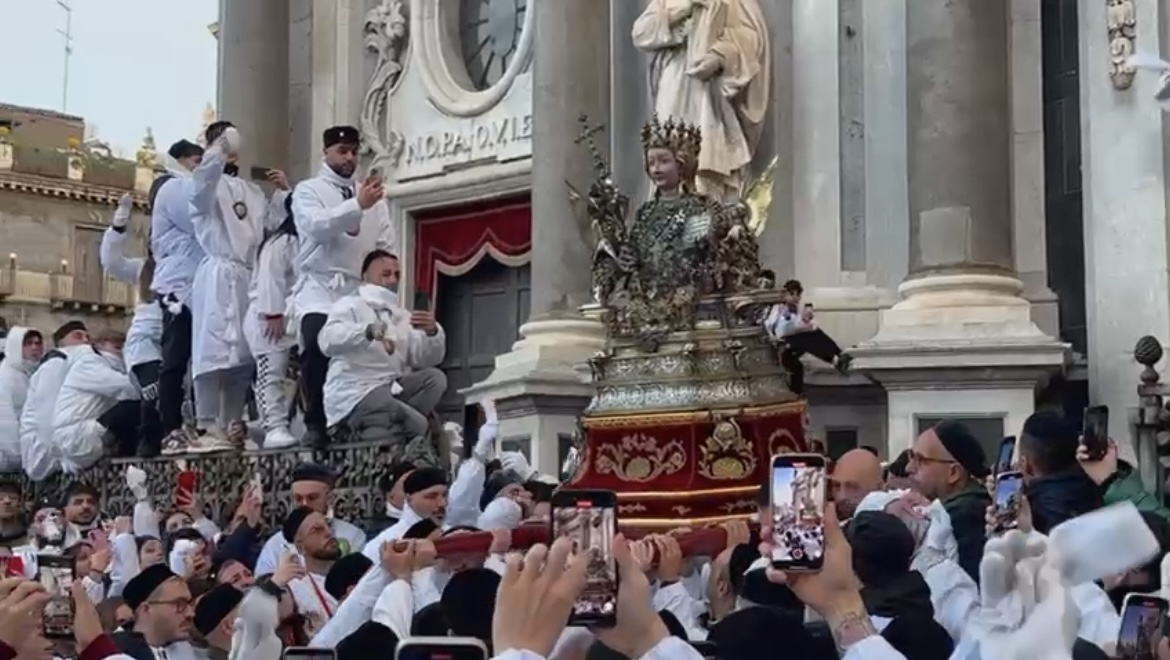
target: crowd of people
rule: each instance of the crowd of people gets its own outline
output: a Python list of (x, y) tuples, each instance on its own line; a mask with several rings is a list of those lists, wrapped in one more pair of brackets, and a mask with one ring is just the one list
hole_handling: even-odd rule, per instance
[[(219, 120), (207, 128), (201, 145), (183, 139), (171, 146), (165, 157), (166, 173), (156, 179), (150, 192), (149, 247), (144, 256), (127, 254), (133, 199), (123, 197), (102, 240), (100, 260), (108, 275), (136, 286), (140, 296), (127, 332), (90, 333), (80, 320), (65, 323), (48, 337), (36, 328), (13, 327), (4, 339), (0, 369), (0, 472), (24, 471), (34, 481), (58, 472), (78, 474), (105, 456), (153, 456), (226, 452), (252, 445), (280, 449), (303, 443), (319, 449), (338, 439), (388, 443), (413, 463), (449, 464), (445, 435), (433, 412), (447, 385), (439, 366), (445, 355), (445, 336), (431, 309), (406, 309), (396, 296), (400, 267), (394, 252), (396, 240), (380, 177), (355, 179), (360, 136), (353, 127), (337, 126), (323, 132), (324, 161), (317, 175), (293, 186), (281, 171), (254, 168), (248, 176), (238, 170), (242, 138), (231, 123)], [(289, 424), (299, 406), (305, 433), (293, 435)], [(264, 430), (252, 437), (244, 420), (256, 419)]]
[[(143, 471), (131, 466), (124, 477), (137, 502), (130, 516), (106, 517), (96, 489), (74, 482), (61, 502), (43, 501), (26, 513), (17, 486), (0, 484), (0, 564), (7, 579), (0, 583), (0, 658), (276, 659), (290, 646), (330, 649), (339, 660), (366, 658), (411, 637), (456, 637), (481, 642), (497, 659), (655, 659), (784, 657), (865, 660), (1008, 660), (1014, 658), (1170, 658), (1170, 648), (1147, 611), (1125, 626), (1118, 612), (1126, 594), (1164, 593), (1162, 562), (1170, 545), (1170, 511), (1143, 489), (1131, 467), (1118, 461), (1115, 446), (1097, 461), (1080, 451), (1077, 427), (1054, 413), (1036, 413), (1019, 433), (1018, 467), (1027, 477), (1017, 529), (997, 534), (981, 445), (961, 423), (946, 421), (920, 435), (910, 450), (888, 467), (863, 448), (844, 455), (832, 467), (824, 516), (824, 565), (815, 573), (774, 570), (770, 539), (779, 538), (766, 487), (759, 501), (758, 527), (746, 521), (723, 522), (725, 544), (704, 556), (683, 553), (689, 529), (666, 530), (634, 540), (618, 534), (602, 539), (613, 511), (567, 518), (550, 546), (512, 547), (522, 525), (548, 529), (556, 479), (535, 472), (519, 453), (495, 455), (496, 423), (485, 424), (471, 453), (451, 471), (399, 461), (381, 480), (386, 512), (376, 524), (333, 516), (335, 473), (323, 465), (303, 464), (295, 471), (288, 502), (269, 501), (256, 480), (243, 494), (232, 516), (209, 521), (195, 492), (177, 492), (173, 501), (151, 501)], [(488, 553), (439, 551), (445, 538), (489, 531)], [(565, 626), (572, 613), (616, 614), (616, 626)], [(597, 584), (617, 581), (613, 605), (598, 601)], [(265, 506), (288, 512), (274, 529), (265, 528)], [(65, 560), (72, 572), (51, 571)]]

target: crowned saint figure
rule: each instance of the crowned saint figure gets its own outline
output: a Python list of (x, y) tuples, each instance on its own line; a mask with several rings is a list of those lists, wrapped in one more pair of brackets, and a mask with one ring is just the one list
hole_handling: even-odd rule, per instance
[(699, 191), (719, 201), (725, 201), (739, 191), (758, 142), (769, 101), (769, 39), (766, 23), (758, 0), (649, 0), (647, 7), (634, 23), (632, 37), (635, 46), (651, 55), (650, 86), (655, 115), (664, 118), (673, 118), (698, 127), (702, 134), (701, 150), (695, 173)]

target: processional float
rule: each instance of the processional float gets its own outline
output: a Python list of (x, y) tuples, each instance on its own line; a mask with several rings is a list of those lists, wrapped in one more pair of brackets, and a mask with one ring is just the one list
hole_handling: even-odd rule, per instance
[[(625, 532), (636, 534), (681, 527), (697, 530), (681, 542), (685, 550), (703, 554), (722, 548), (722, 529), (700, 529), (722, 521), (753, 518), (773, 454), (805, 451), (806, 403), (790, 391), (775, 341), (766, 334), (761, 321), (780, 298), (760, 266), (758, 240), (768, 216), (775, 162), (731, 204), (698, 195), (693, 185), (700, 141), (698, 129), (673, 120), (651, 120), (641, 132), (645, 161), (666, 164), (655, 168), (655, 193), (627, 222), (629, 198), (616, 187), (609, 167), (593, 141), (594, 130), (582, 116), (583, 138), (593, 157), (595, 179), (585, 194), (569, 186), (569, 194), (580, 221), (589, 223), (597, 242), (591, 272), (595, 302), (582, 310), (607, 328), (607, 347), (589, 360), (596, 392), (579, 421), (570, 487), (611, 490), (617, 492), (619, 524)], [(453, 552), (486, 550), (490, 539), (469, 534), (467, 539), (443, 539)], [(514, 546), (547, 539), (546, 528), (517, 529)]]

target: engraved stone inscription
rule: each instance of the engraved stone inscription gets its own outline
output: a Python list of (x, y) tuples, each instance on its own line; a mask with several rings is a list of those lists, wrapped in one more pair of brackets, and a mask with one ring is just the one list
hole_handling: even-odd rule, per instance
[(487, 121), (470, 121), (464, 129), (434, 132), (407, 138), (406, 166), (415, 165), (436, 161), (471, 162), (496, 159), (514, 143), (531, 141), (532, 135), (532, 115), (514, 116)]

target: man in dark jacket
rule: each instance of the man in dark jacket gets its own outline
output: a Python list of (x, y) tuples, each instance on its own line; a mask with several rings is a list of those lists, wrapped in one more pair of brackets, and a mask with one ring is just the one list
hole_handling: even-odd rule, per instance
[(907, 469), (918, 490), (929, 499), (941, 501), (950, 517), (958, 551), (958, 563), (978, 585), (980, 577), (979, 569), (986, 541), (985, 516), (992, 501), (983, 481), (989, 473), (984, 452), (979, 442), (963, 423), (952, 420), (946, 420), (925, 431), (916, 439)]
[(1098, 488), (1079, 466), (1076, 458), (1080, 429), (1056, 412), (1037, 412), (1026, 420), (1019, 441), (1019, 454), (1025, 479), (1025, 493), (1031, 513), (1033, 529), (1047, 535), (1052, 528), (1065, 521), (1103, 506), (1103, 498)]

